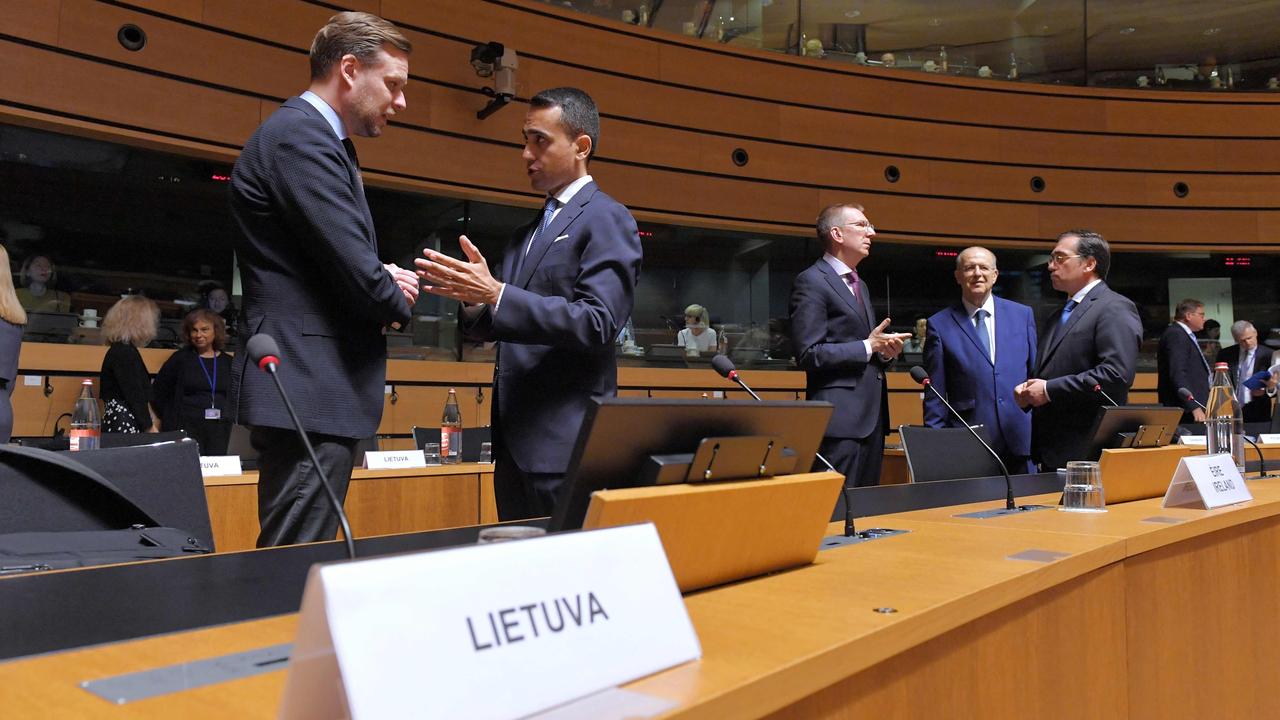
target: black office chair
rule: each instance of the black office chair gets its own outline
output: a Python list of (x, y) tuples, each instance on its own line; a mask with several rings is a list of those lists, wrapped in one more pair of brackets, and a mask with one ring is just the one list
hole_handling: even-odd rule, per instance
[[(923, 482), (994, 476), (1003, 474), (999, 463), (963, 428), (935, 428), (913, 425), (904, 425), (899, 428), (901, 441), (913, 482)], [(981, 424), (973, 428), (984, 441), (990, 442), (985, 429)]]
[[(460, 461), (465, 462), (479, 462), (482, 443), (491, 442), (492, 435), (491, 426), (472, 428), (465, 428), (462, 432), (462, 444)], [(426, 443), (440, 443), (441, 427), (421, 427), (413, 426), (412, 431), (416, 450), (422, 450)]]
[(186, 439), (154, 445), (51, 454), (68, 458), (97, 472), (114, 486), (113, 490), (37, 457), (5, 452), (0, 460), (0, 533), (118, 530), (140, 522), (137, 516), (139, 509), (162, 526), (182, 529), (211, 549), (214, 543), (196, 442)]

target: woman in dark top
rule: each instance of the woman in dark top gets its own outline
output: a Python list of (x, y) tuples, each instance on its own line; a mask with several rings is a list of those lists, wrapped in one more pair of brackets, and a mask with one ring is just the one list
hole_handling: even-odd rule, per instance
[(160, 310), (154, 301), (142, 296), (133, 295), (121, 299), (108, 311), (103, 321), (102, 335), (110, 344), (102, 365), (100, 379), (101, 397), (104, 407), (102, 428), (103, 432), (132, 433), (158, 431), (150, 408), (151, 388), (150, 377), (138, 349), (150, 343), (158, 332)]
[(231, 371), (230, 356), (222, 352), (226, 339), (226, 327), (221, 315), (207, 309), (196, 309), (184, 318), (181, 333), (187, 345), (173, 353), (158, 372), (153, 389), (154, 402), (159, 412), (162, 428), (169, 430), (181, 429), (198, 443), (202, 455), (226, 455), (231, 424), (227, 417), (227, 396), (229, 391)]
[(13, 422), (11, 398), (17, 379), (18, 356), (20, 351), (23, 328), (27, 320), (25, 311), (16, 294), (11, 275), (8, 255), (4, 248), (0, 245), (0, 443), (6, 443), (10, 440)]

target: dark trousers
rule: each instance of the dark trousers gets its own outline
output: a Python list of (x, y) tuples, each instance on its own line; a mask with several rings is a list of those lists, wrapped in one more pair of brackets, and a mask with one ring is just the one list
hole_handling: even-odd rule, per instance
[[(878, 431), (865, 438), (846, 438), (824, 437), (819, 451), (835, 468), (846, 477), (846, 485), (852, 488), (879, 485), (884, 445), (884, 436)], [(812, 469), (816, 471), (828, 469), (816, 458)]]
[(558, 498), (558, 491), (564, 480), (564, 473), (525, 473), (512, 458), (502, 443), (494, 443), (494, 488), (499, 520), (504, 522), (551, 515)]
[[(261, 531), (257, 541), (257, 547), (270, 547), (335, 539), (339, 524), (304, 445), (295, 431), (277, 428), (253, 427), (250, 434), (251, 445), (259, 454), (258, 502)], [(309, 437), (323, 470), (340, 502), (344, 502), (352, 470), (357, 439), (309, 433)]]

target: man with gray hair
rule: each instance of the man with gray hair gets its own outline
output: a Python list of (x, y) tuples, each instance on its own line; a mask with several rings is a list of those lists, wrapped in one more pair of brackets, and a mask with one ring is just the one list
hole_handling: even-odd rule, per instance
[(1266, 384), (1252, 390), (1246, 387), (1242, 382), (1255, 374), (1269, 369), (1271, 362), (1271, 354), (1259, 346), (1258, 334), (1254, 326), (1248, 320), (1240, 320), (1232, 324), (1230, 330), (1236, 344), (1221, 350), (1216, 357), (1216, 362), (1228, 364), (1233, 384), (1243, 411), (1244, 423), (1265, 422), (1271, 418), (1271, 399), (1267, 394)]
[[(1028, 378), (1035, 368), (1037, 337), (1032, 308), (994, 295), (992, 290), (999, 275), (995, 254), (983, 247), (968, 247), (957, 256), (954, 277), (962, 292), (960, 301), (928, 318), (924, 351), (924, 365), (937, 392), (945, 397), (968, 424), (982, 424), (991, 443), (1011, 473), (1027, 473), (1031, 438), (1031, 415), (1016, 404), (1013, 389)], [(961, 427), (936, 395), (924, 393), (924, 424), (933, 427)]]
[(1068, 301), (1064, 308), (1049, 319), (1040, 335), (1037, 369), (1033, 377), (1014, 390), (1020, 407), (1033, 407), (1032, 455), (1044, 472), (1064, 467), (1067, 461), (1085, 459), (1091, 429), (1099, 408), (1109, 403), (1107, 397), (1124, 405), (1136, 373), (1136, 363), (1142, 336), (1142, 325), (1134, 302), (1107, 287), (1105, 280), (1110, 264), (1109, 245), (1100, 234), (1086, 230), (1070, 230), (1062, 233), (1050, 255), (1048, 267), (1054, 289), (1067, 293)]

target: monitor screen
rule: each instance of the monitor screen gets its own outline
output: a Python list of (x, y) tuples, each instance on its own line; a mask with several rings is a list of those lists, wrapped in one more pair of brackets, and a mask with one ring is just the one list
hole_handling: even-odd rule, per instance
[(1095, 420), (1090, 437), (1090, 445), (1084, 457), (1090, 460), (1098, 460), (1103, 449), (1123, 447), (1122, 433), (1135, 433), (1141, 427), (1145, 426), (1149, 432), (1156, 432), (1141, 446), (1148, 447), (1168, 445), (1177, 431), (1183, 412), (1182, 408), (1157, 405), (1102, 406)]
[(759, 435), (779, 437), (796, 456), (795, 472), (809, 472), (832, 412), (830, 403), (801, 401), (689, 400), (634, 398), (611, 398), (593, 401), (584, 420), (549, 528), (554, 530), (581, 528), (593, 491), (638, 486), (646, 460), (652, 455), (693, 454), (703, 438)]

